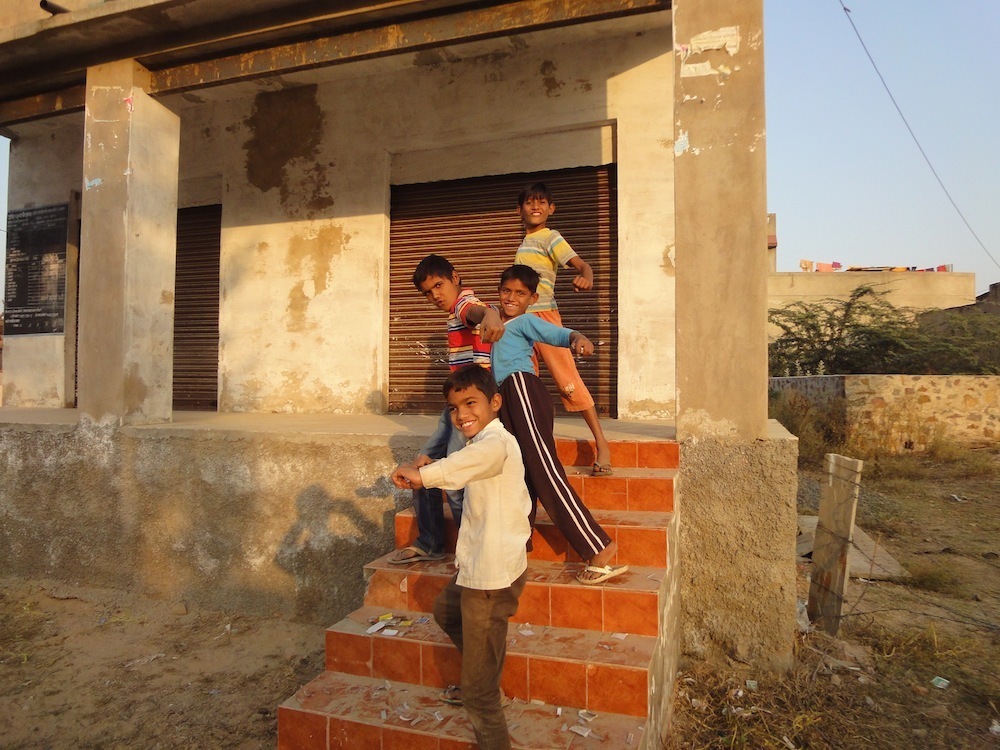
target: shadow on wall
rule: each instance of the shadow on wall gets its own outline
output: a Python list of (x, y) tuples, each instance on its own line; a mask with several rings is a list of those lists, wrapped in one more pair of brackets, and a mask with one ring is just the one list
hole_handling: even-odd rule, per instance
[[(296, 620), (335, 622), (360, 605), (366, 589), (364, 565), (385, 553), (386, 539), (394, 541), (395, 513), (410, 505), (410, 492), (399, 492), (392, 484), (387, 473), (356, 489), (354, 498), (334, 497), (321, 485), (314, 483), (301, 490), (295, 498), (296, 518), (280, 542), (274, 561), (295, 580), (295, 616)], [(374, 522), (360, 510), (373, 500), (393, 498), (393, 507), (384, 510), (380, 524)], [(398, 441), (394, 436), (390, 441), (393, 458), (399, 462), (411, 460), (416, 455), (416, 447), (392, 445)], [(345, 529), (345, 521), (349, 532), (338, 532), (333, 529)]]

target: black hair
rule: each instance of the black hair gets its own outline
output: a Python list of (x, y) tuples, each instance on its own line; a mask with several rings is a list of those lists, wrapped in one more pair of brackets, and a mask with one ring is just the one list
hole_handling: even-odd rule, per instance
[(547, 200), (550, 204), (554, 202), (552, 191), (544, 182), (536, 182), (521, 190), (518, 197), (518, 207), (522, 206), (526, 200), (533, 198), (543, 199)]
[(532, 294), (536, 293), (540, 278), (539, 274), (532, 267), (522, 264), (514, 264), (503, 271), (500, 278), (499, 286), (512, 279), (521, 282)]
[(417, 266), (413, 274), (412, 281), (419, 291), (421, 283), (430, 277), (438, 277), (450, 279), (456, 270), (449, 260), (442, 256), (434, 254), (430, 254), (421, 260)]
[(476, 364), (470, 364), (462, 367), (451, 373), (444, 383), (442, 391), (446, 399), (452, 391), (458, 391), (473, 387), (479, 389), (490, 401), (498, 392), (498, 388), (495, 382), (492, 372), (488, 369)]

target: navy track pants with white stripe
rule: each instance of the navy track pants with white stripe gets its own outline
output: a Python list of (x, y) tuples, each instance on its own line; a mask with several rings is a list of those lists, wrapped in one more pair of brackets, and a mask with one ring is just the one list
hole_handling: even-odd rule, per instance
[(611, 539), (597, 522), (568, 482), (564, 468), (558, 459), (553, 434), (554, 412), (551, 398), (540, 379), (532, 373), (516, 372), (506, 378), (500, 388), (502, 399), (500, 417), (504, 427), (516, 437), (521, 450), (526, 474), (525, 478), (532, 501), (530, 520), (533, 528), (536, 511), (536, 500), (540, 501), (553, 522), (560, 530), (581, 559), (588, 561), (611, 543)]

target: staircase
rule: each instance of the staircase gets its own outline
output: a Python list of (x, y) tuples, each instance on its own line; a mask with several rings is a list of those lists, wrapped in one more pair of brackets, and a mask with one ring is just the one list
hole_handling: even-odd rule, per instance
[[(671, 695), (659, 685), (654, 693), (649, 678), (664, 606), (659, 593), (677, 588), (661, 585), (667, 573), (668, 531), (674, 533), (673, 495), (679, 445), (664, 439), (611, 440), (614, 476), (590, 477), (593, 449), (586, 441), (558, 439), (557, 446), (571, 483), (609, 535), (619, 543), (616, 564), (628, 563), (630, 571), (601, 585), (580, 585), (574, 578), (583, 565), (539, 505), (526, 586), (510, 627), (502, 687), (509, 700), (506, 711), (513, 747), (543, 750), (589, 747), (596, 740), (609, 749), (656, 747), (655, 737), (644, 737), (651, 695)], [(443, 687), (460, 682), (460, 655), (430, 615), (435, 597), (454, 573), (453, 558), (404, 566), (390, 565), (386, 554), (365, 566), (368, 587), (363, 606), (326, 631), (326, 671), (278, 707), (278, 746), (283, 750), (313, 749), (334, 750), (470, 750), (477, 745), (464, 711), (438, 700)], [(412, 543), (417, 534), (414, 512), (410, 508), (395, 516), (396, 547)], [(449, 521), (449, 548), (453, 550), (457, 531)]]

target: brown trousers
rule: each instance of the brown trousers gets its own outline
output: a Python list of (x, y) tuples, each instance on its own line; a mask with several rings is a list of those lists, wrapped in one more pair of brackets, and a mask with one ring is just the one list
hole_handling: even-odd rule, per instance
[(506, 720), (501, 703), (500, 683), (506, 652), (508, 621), (517, 611), (519, 598), (525, 586), (527, 574), (526, 570), (509, 588), (486, 591), (462, 587), (456, 583), (457, 575), (449, 582), (436, 599), (433, 613), (436, 622), (449, 637), (462, 654), (461, 683), (463, 703), (468, 714), (481, 750), (509, 750), (511, 746)]

